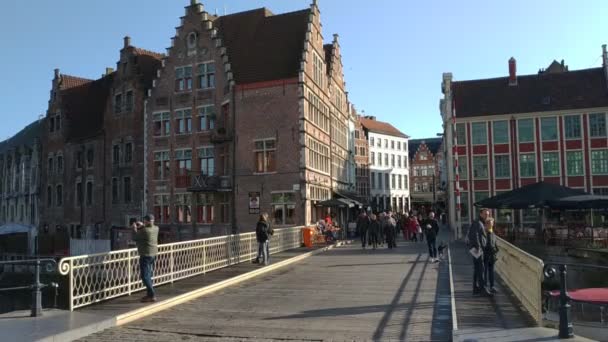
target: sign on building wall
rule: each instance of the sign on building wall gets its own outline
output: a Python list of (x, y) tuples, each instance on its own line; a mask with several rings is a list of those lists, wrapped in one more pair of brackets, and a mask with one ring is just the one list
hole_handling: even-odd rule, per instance
[(249, 214), (259, 214), (260, 212), (260, 193), (258, 192), (250, 192), (249, 195)]

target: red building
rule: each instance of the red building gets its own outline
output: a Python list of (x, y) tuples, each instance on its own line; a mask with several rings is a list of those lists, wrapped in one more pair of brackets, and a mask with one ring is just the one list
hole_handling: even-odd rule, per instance
[[(452, 74), (443, 74), (443, 92), (445, 96), (441, 103), (446, 138), (449, 179), (450, 212), (455, 212), (456, 205), (455, 184), (460, 186), (462, 223), (466, 223), (476, 216), (472, 208), (472, 204), (486, 197), (539, 181), (551, 182), (597, 194), (608, 194), (608, 140), (606, 129), (606, 113), (608, 109), (608, 60), (605, 44), (603, 50), (603, 67), (572, 71), (566, 66), (555, 61), (545, 70), (540, 70), (538, 74), (518, 76), (516, 72), (516, 61), (512, 58), (509, 62), (509, 76), (490, 79), (452, 82)], [(515, 216), (517, 221), (535, 213), (523, 211), (523, 217)], [(499, 219), (505, 219), (506, 212), (498, 212)], [(450, 215), (450, 223), (455, 224), (455, 215)]]
[(442, 138), (429, 138), (425, 139), (413, 139), (409, 140), (410, 178), (411, 187), (410, 196), (413, 210), (422, 207), (439, 209), (442, 211), (445, 204), (445, 182), (443, 179), (443, 170), (442, 163), (444, 162), (443, 153)]

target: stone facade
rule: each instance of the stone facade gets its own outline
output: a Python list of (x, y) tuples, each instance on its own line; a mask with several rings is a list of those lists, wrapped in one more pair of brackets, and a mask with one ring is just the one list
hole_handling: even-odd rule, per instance
[(355, 126), (354, 138), (355, 144), (355, 148), (354, 152), (356, 165), (356, 188), (358, 196), (366, 202), (369, 202), (370, 195), (370, 184), (369, 145), (366, 133), (360, 120), (360, 116), (357, 116), (357, 120)]

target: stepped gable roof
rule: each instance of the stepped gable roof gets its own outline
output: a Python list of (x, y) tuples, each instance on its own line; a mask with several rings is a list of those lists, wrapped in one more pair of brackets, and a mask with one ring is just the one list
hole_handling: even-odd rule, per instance
[(68, 89), (61, 92), (62, 102), (62, 113), (64, 113), (67, 120), (67, 127), (66, 141), (74, 141), (94, 137), (102, 132), (104, 113), (112, 84), (114, 72), (97, 80)]
[(606, 80), (602, 67), (581, 70), (518, 76), (516, 85), (509, 86), (508, 77), (465, 81), (454, 81), (452, 87), (456, 112), (456, 117), (471, 117), (493, 115), (543, 112), (548, 111), (582, 109), (608, 106), (608, 94)]
[(371, 132), (379, 133), (403, 138), (409, 138), (409, 137), (390, 124), (385, 122), (375, 120), (362, 117), (360, 121), (364, 128)]
[(31, 147), (35, 144), (37, 139), (39, 139), (42, 129), (44, 119), (40, 119), (42, 120), (37, 120), (31, 123), (10, 138), (0, 142), (0, 153), (4, 153), (9, 150), (16, 147), (25, 145)]
[(237, 84), (242, 84), (291, 78), (298, 77), (310, 13), (309, 9), (277, 15), (265, 8), (264, 8), (222, 16), (214, 20), (214, 24), (218, 31), (223, 44), (226, 48), (234, 75), (234, 79)]
[(162, 63), (162, 59), (165, 58), (165, 55), (155, 52), (135, 47), (134, 50), (138, 57), (137, 60), (137, 65), (141, 74), (144, 85), (147, 89), (151, 88), (153, 80), (156, 78), (156, 73), (161, 67)]
[(439, 150), (443, 141), (443, 138), (426, 138), (424, 139), (412, 139), (408, 141), (409, 159), (413, 159), (420, 146), (424, 143), (427, 147), (429, 151), (434, 155), (441, 151)]
[(329, 73), (331, 69), (332, 59), (333, 48), (333, 44), (326, 44), (322, 47), (324, 48), (326, 67), (327, 65), (327, 69), (326, 73), (330, 74)]

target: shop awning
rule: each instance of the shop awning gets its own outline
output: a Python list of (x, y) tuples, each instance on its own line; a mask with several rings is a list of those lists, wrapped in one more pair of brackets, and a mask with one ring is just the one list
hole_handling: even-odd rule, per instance
[(515, 209), (540, 208), (548, 206), (550, 201), (570, 196), (587, 195), (584, 191), (570, 188), (556, 184), (541, 181), (533, 184), (518, 188), (508, 192), (476, 202), (475, 206), (488, 208), (507, 209)]
[(327, 200), (317, 203), (317, 205), (327, 207), (344, 207), (344, 208), (349, 206), (346, 202), (339, 199), (331, 199)]

